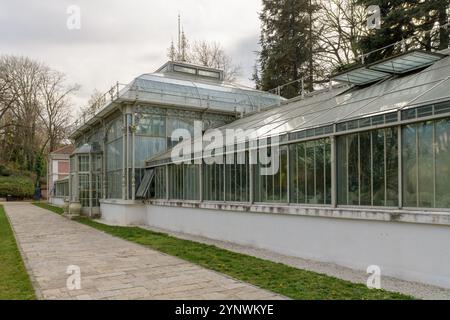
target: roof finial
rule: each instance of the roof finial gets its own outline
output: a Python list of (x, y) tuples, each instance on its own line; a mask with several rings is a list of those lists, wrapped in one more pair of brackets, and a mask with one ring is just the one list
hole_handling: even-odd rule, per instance
[(178, 53), (182, 52), (181, 51), (181, 16), (179, 12), (178, 17)]

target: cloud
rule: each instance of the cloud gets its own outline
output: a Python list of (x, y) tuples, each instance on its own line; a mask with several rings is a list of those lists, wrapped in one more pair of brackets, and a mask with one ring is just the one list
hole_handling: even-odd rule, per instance
[[(106, 90), (117, 81), (125, 84), (140, 74), (154, 71), (167, 60), (167, 49), (172, 39), (176, 41), (177, 33), (177, 15), (181, 13), (183, 27), (189, 39), (193, 42), (201, 39), (220, 42), (232, 57), (234, 62), (240, 65), (243, 72), (241, 82), (248, 85), (255, 59), (253, 51), (258, 48), (259, 21), (258, 14), (261, 5), (260, 0), (230, 0), (226, 1), (212, 0), (167, 0), (163, 1), (149, 0), (49, 0), (42, 1), (29, 0), (0, 0), (0, 54), (10, 54), (27, 55), (67, 74), (69, 81), (83, 85), (75, 100), (77, 107), (87, 100), (94, 89)], [(69, 16), (66, 9), (71, 5), (78, 5), (81, 11), (81, 30), (68, 30), (66, 23)]]

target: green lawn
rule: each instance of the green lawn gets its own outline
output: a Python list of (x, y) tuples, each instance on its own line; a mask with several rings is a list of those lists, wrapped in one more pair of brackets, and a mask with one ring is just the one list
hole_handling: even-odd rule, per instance
[(16, 243), (14, 235), (2, 206), (0, 204), (0, 300), (30, 300), (35, 299), (35, 292), (29, 278)]
[(357, 284), (317, 273), (299, 269), (285, 265), (226, 250), (213, 246), (172, 237), (166, 234), (158, 233), (135, 227), (123, 227), (109, 226), (81, 217), (78, 222), (123, 239), (140, 244), (159, 251), (183, 259), (212, 270), (226, 274), (232, 277), (272, 291), (294, 299), (318, 299), (322, 300), (335, 299), (414, 299), (402, 294), (389, 292), (382, 290), (372, 290), (361, 284)]

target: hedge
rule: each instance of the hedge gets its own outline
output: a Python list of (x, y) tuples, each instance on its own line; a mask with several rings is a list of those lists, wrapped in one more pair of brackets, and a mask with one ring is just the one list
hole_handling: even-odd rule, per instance
[(11, 196), (21, 198), (31, 198), (34, 194), (35, 190), (33, 180), (28, 177), (20, 176), (14, 176), (4, 177), (0, 176), (0, 196), (2, 197)]

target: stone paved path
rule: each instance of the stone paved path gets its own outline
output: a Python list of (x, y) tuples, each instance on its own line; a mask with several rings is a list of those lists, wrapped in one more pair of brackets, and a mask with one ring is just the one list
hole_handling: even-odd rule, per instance
[[(4, 203), (5, 208), (14, 230), (27, 267), (39, 297), (43, 299), (282, 299), (278, 295), (184, 261), (124, 240), (117, 238), (76, 222), (70, 221), (46, 210), (25, 203)], [(68, 291), (66, 283), (69, 276), (66, 269), (72, 265), (79, 266), (81, 271), (81, 290)]]

